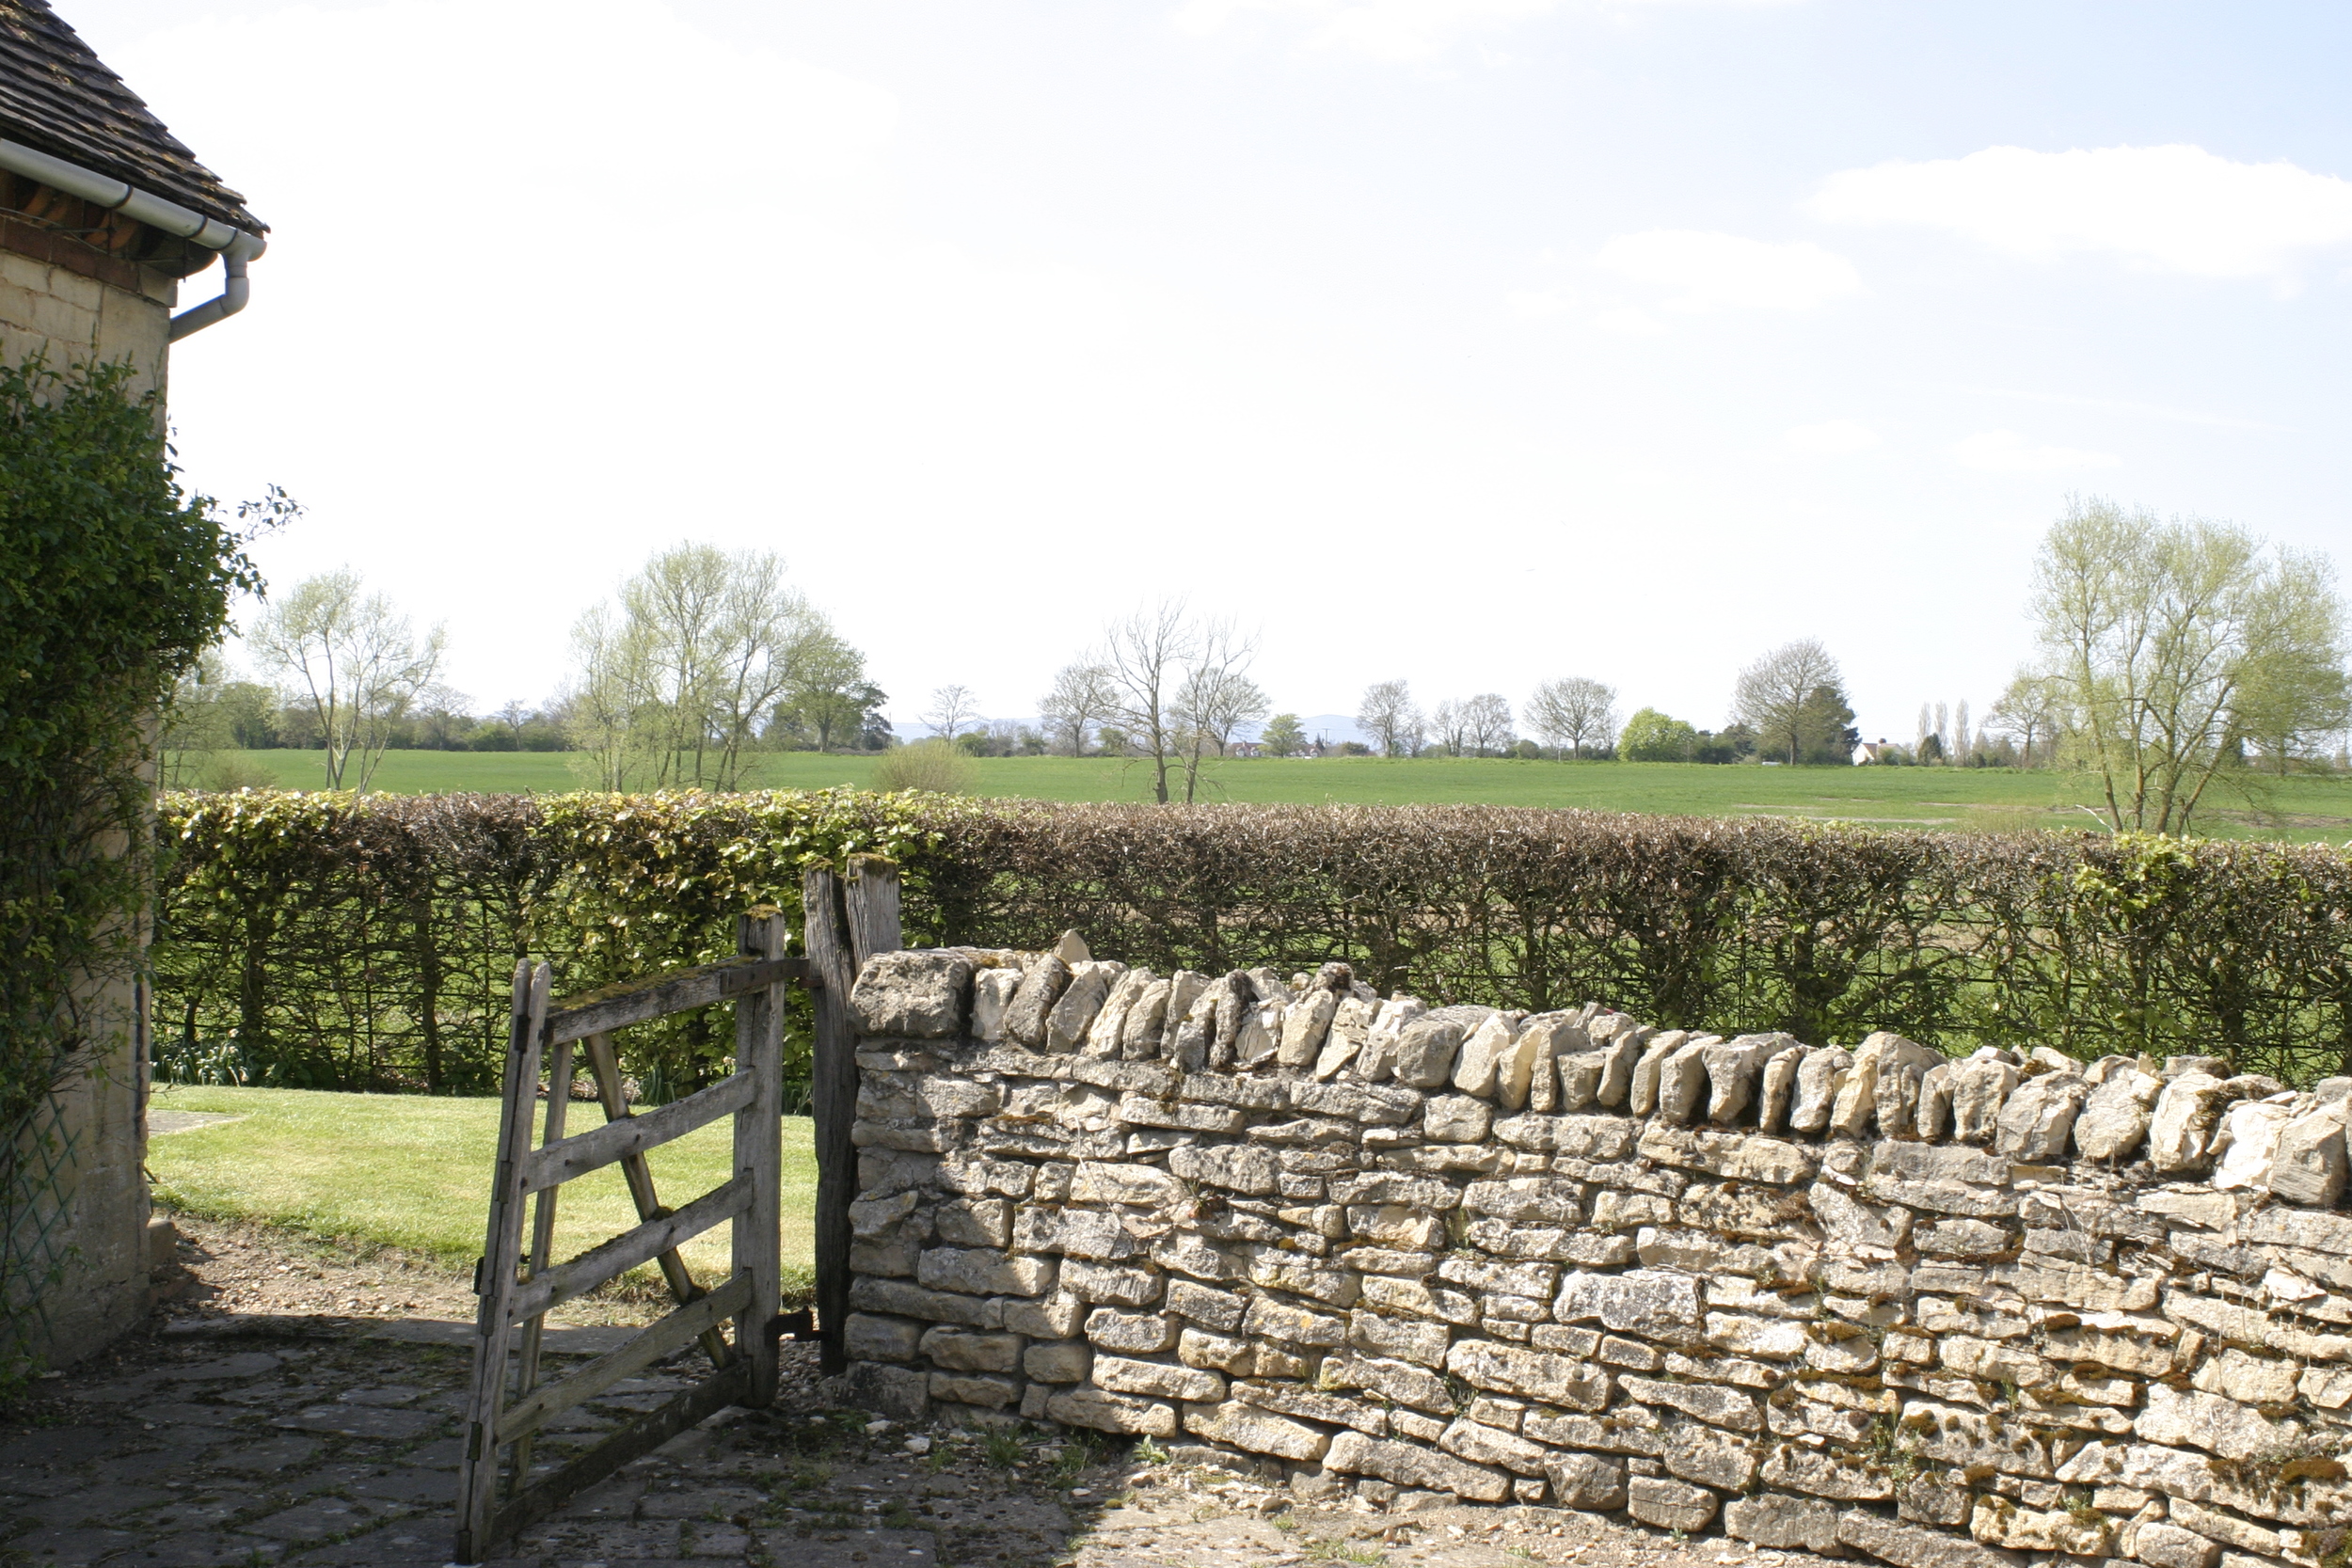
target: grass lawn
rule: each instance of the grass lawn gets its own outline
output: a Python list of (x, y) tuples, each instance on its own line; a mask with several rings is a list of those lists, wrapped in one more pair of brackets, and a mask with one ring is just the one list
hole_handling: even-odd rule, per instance
[[(469, 1270), (482, 1252), (501, 1100), (161, 1085), (152, 1092), (152, 1110), (228, 1113), (243, 1119), (152, 1138), (147, 1158), (161, 1200), (204, 1218), (262, 1220), (325, 1238), (387, 1245)], [(613, 1165), (564, 1185), (560, 1192), (554, 1254), (560, 1261), (637, 1224), (619, 1166)], [(810, 1281), (816, 1170), (810, 1120), (789, 1117), (784, 1120), (783, 1253), (787, 1294)], [(732, 1174), (732, 1119), (723, 1119), (649, 1153), (658, 1196), (673, 1208), (723, 1183)], [(723, 1276), (729, 1254), (728, 1229), (722, 1225), (686, 1245), (683, 1255), (698, 1280)], [(604, 1119), (595, 1103), (573, 1102), (567, 1130), (586, 1131)]]
[[(1217, 767), (1203, 799), (1242, 802), (1388, 804), (1466, 803), (1709, 816), (1770, 815), (1848, 819), (1892, 827), (2005, 831), (2092, 826), (2083, 809), (2101, 799), (2096, 778), (2083, 773), (1948, 768), (1833, 768), (1459, 759), (1236, 759)], [(2352, 778), (2311, 776), (2258, 782), (2250, 798), (2234, 784), (2217, 785), (2198, 826), (2204, 834), (2311, 840), (2352, 838)], [(373, 785), (393, 793), (566, 791), (580, 787), (564, 753), (394, 752), (386, 756)], [(979, 758), (976, 793), (988, 797), (1073, 800), (1139, 800), (1151, 798), (1149, 765), (1118, 759)], [(760, 787), (808, 788), (868, 784), (873, 758), (778, 752), (761, 757), (750, 783)], [(277, 751), (237, 754), (294, 788), (320, 785), (319, 752)]]

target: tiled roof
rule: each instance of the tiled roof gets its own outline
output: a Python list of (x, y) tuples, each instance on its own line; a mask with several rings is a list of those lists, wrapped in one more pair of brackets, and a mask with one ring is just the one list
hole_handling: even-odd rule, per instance
[(242, 196), (221, 183), (43, 0), (0, 0), (0, 137), (17, 140), (250, 231), (265, 228), (244, 208)]

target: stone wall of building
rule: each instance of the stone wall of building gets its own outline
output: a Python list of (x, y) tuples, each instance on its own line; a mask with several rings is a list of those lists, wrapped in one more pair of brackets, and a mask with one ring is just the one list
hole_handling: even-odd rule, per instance
[(1851, 1050), (1664, 1031), (1596, 1006), (1535, 1016), (1375, 996), (1336, 963), (1314, 974), (1154, 975), (1091, 959), (1073, 933), (1052, 955), (961, 949), (884, 954), (866, 965), (851, 1002), (862, 1038), (850, 1393), (896, 1417), (1040, 1421), (1150, 1436), (1180, 1456), (1258, 1468), (1310, 1495), (1429, 1493), (1625, 1513), (1646, 1525), (1941, 1568), (2018, 1562), (2020, 1553), (2129, 1558), (2163, 1568), (2253, 1568), (2256, 1560), (2341, 1568), (2352, 1497), (2340, 1453), (2352, 1439), (2352, 1215), (2344, 1212), (2348, 1079), (2297, 1094), (2209, 1058), (1946, 1057), (1888, 1033)]
[[(151, 1209), (144, 1174), (145, 1025), (143, 994), (130, 979), (109, 987), (98, 1011), (109, 1036), (106, 1050), (60, 1091), (56, 1120), (38, 1129), (59, 1170), (50, 1199), (63, 1214), (38, 1210), (24, 1216), (29, 1251), (52, 1258), (59, 1277), (42, 1292), (35, 1349), (51, 1366), (70, 1366), (142, 1323), (151, 1307), (148, 1222)], [(162, 273), (87, 251), (72, 241), (10, 222), (0, 235), (0, 353), (15, 363), (41, 352), (53, 365), (128, 360), (135, 368), (133, 391), (160, 389), (167, 379), (169, 319), (178, 283)], [(56, 255), (30, 255), (8, 246), (20, 242)], [(36, 1155), (30, 1168), (45, 1169), (47, 1160)]]

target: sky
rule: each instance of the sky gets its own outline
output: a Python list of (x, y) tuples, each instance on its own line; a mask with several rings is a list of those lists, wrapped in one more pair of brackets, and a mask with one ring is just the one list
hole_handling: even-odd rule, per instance
[(190, 483), (228, 500), (282, 484), (308, 512), (256, 552), (276, 585), (346, 563), (450, 641), (449, 678), (483, 712), (561, 686), (572, 622), (658, 549), (688, 539), (780, 552), (794, 580), (868, 657), (902, 734), (951, 681), (994, 716), (1022, 716), (1110, 618), (1169, 596), (1260, 634), (1257, 677), (1280, 710), (1351, 713), (1367, 683), (1405, 677), (1424, 703), (1582, 673), (1705, 727), (1724, 722), (1738, 668), (1786, 640), (1818, 636), (1840, 658), (1863, 734), (1908, 739), (1923, 700), (1993, 702), (2032, 645), (2024, 606), (2036, 542), (2074, 494), (2236, 521), (2289, 546), (2342, 553), (2352, 484), (2343, 452), (2352, 344), (2352, 104), (2340, 90), (2352, 11), (2330, 6), (1764, 0), (56, 0), (59, 10), (272, 228), (247, 311), (174, 350), (171, 414)]

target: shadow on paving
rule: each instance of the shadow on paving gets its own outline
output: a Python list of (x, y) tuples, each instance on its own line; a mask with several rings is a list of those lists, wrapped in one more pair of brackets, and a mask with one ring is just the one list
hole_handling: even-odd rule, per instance
[[(1674, 1568), (1784, 1559), (1718, 1540), (1677, 1545), (1594, 1516), (1537, 1509), (1430, 1507), (1420, 1513), (1375, 1513), (1351, 1498), (1311, 1505), (1248, 1478), (1171, 1465), (1155, 1450), (1087, 1434), (1051, 1436), (1024, 1429), (910, 1431), (821, 1403), (813, 1346), (787, 1345), (784, 1386), (775, 1410), (724, 1412), (581, 1497), (496, 1560), (509, 1568), (657, 1568), (664, 1562), (769, 1564), (773, 1568), (1074, 1564), (1081, 1568), (1208, 1568), (1229, 1564), (1578, 1562), (1581, 1568)], [(9, 1563), (181, 1565), (255, 1564), (441, 1565), (448, 1560), (470, 1324), (246, 1316), (184, 1320), (75, 1372), (47, 1379), (0, 1424), (0, 1507)], [(549, 1465), (699, 1374), (691, 1353), (560, 1418), (540, 1449)], [(628, 1329), (552, 1330), (556, 1355), (598, 1354)]]

